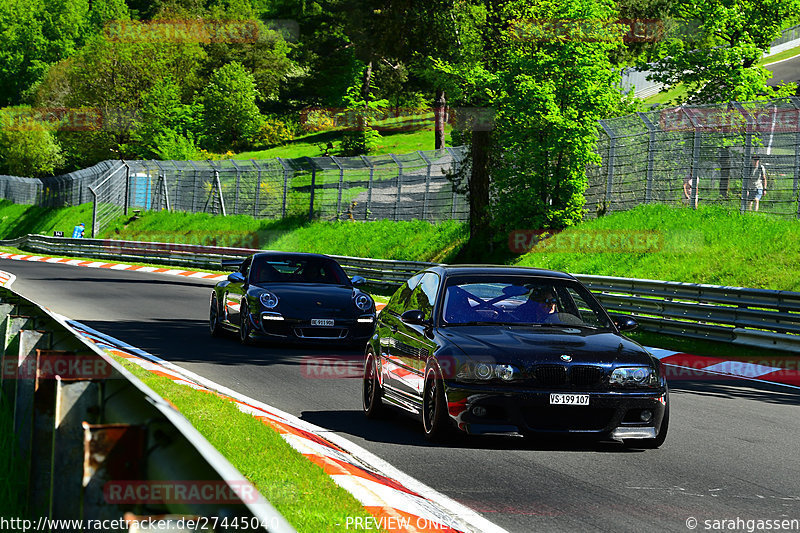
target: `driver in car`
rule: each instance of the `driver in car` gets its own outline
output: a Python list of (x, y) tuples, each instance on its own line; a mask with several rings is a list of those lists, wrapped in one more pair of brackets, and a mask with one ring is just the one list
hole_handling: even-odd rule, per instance
[(515, 317), (522, 322), (531, 323), (549, 323), (556, 320), (557, 306), (557, 298), (552, 287), (534, 287), (531, 292), (527, 301), (515, 309), (513, 313)]

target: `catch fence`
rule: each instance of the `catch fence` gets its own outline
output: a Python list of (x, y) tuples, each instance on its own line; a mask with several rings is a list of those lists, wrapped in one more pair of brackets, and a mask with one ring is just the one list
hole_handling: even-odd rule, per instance
[[(587, 174), (589, 185), (585, 193), (587, 216), (591, 218), (608, 212), (628, 210), (641, 204), (657, 203), (695, 207), (702, 204), (722, 205), (744, 212), (758, 207), (760, 212), (784, 216), (800, 217), (800, 98), (792, 98), (755, 102), (733, 102), (718, 105), (682, 106), (649, 111), (600, 121), (598, 149), (603, 164), (589, 167)], [(757, 196), (754, 156), (766, 170), (767, 184), (758, 203), (754, 201)]]

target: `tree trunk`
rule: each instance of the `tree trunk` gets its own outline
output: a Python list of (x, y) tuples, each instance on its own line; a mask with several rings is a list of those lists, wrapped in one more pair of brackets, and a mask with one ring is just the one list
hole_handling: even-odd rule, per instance
[(471, 173), (469, 180), (470, 226), (470, 239), (483, 237), (487, 232), (489, 220), (489, 176), (488, 165), (489, 131), (481, 131), (473, 130), (472, 135), (471, 158)]
[(361, 91), (361, 95), (365, 103), (364, 114), (359, 114), (358, 119), (358, 130), (363, 132), (367, 130), (367, 125), (365, 116), (368, 106), (366, 105), (369, 101), (370, 93), (370, 84), (371, 80), (373, 64), (371, 60), (367, 65), (367, 67), (364, 73)]
[(446, 108), (446, 99), (444, 90), (440, 88), (437, 88), (434, 104), (435, 126), (435, 150), (445, 149), (445, 130)]

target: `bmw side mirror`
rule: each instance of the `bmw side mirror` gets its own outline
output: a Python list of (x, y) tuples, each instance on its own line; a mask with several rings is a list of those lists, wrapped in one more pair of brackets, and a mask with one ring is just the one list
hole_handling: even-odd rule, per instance
[(239, 272), (235, 272), (230, 274), (229, 274), (227, 278), (229, 282), (236, 283), (240, 283), (244, 282), (244, 275)]
[(425, 326), (429, 325), (428, 321), (426, 320), (423, 312), (419, 310), (411, 310), (404, 312), (401, 316), (401, 320), (407, 324)]
[(638, 326), (637, 321), (633, 318), (629, 316), (624, 316), (620, 315), (614, 317), (614, 322), (617, 328), (621, 331), (631, 331), (635, 330)]
[(356, 275), (352, 277), (351, 281), (353, 286), (358, 287), (362, 286), (366, 284), (366, 280), (363, 276)]

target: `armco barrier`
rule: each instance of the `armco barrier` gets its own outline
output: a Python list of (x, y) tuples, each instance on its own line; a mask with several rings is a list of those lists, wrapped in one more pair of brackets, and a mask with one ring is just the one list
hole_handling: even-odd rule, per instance
[[(800, 352), (800, 292), (782, 291), (576, 274), (596, 295), (608, 310), (635, 316), (645, 331)], [(244, 257), (256, 251), (251, 249), (198, 246), (194, 245), (87, 239), (70, 239), (29, 235), (12, 241), (0, 241), (3, 245), (16, 246), (32, 252), (125, 261), (155, 262), (196, 267), (219, 268), (220, 259)], [(418, 271), (435, 263), (384, 260), (334, 256), (350, 276), (361, 275), (373, 284), (388, 287), (396, 286)]]
[(246, 522), (250, 528), (279, 532), (295, 531), (286, 521), (218, 451), (212, 447), (180, 413), (93, 344), (83, 339), (62, 319), (7, 288), (0, 288), (0, 326), (4, 340), (0, 344), (0, 402), (13, 423), (12, 451), (23, 475), (18, 505), (10, 505), (26, 515), (8, 518), (32, 520), (38, 531), (57, 530), (45, 519), (86, 520), (106, 520), (104, 530), (129, 531), (121, 520), (170, 520), (173, 531), (182, 519), (207, 518), (216, 531), (234, 530)]

